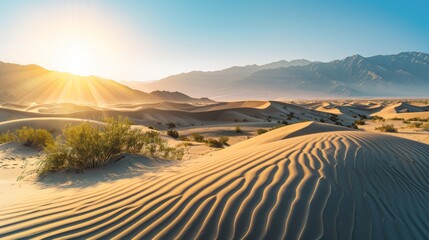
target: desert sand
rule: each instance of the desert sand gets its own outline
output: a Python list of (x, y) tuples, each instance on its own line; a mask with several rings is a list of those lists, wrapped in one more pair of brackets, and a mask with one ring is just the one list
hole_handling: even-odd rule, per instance
[[(357, 101), (302, 102), (246, 101), (199, 106), (171, 103), (105, 106), (86, 108), (69, 106), (67, 112), (56, 104), (49, 106), (26, 108), (3, 106), (0, 110), (2, 132), (26, 125), (60, 130), (64, 125), (89, 120), (95, 121), (105, 115), (128, 115), (141, 128), (154, 127), (174, 146), (184, 142), (165, 135), (166, 122), (177, 123), (176, 129), (185, 137), (197, 132), (207, 137), (230, 136), (230, 146), (220, 149), (210, 148), (202, 143), (190, 142), (185, 159), (181, 161), (164, 160), (130, 155), (118, 162), (99, 169), (90, 169), (82, 173), (57, 172), (38, 180), (32, 172), (43, 153), (16, 143), (0, 144), (0, 195), (0, 239), (80, 239), (84, 238), (103, 239), (278, 239), (423, 239), (428, 236), (429, 162), (429, 132), (421, 129), (410, 129), (401, 121), (388, 119), (392, 114), (409, 118), (424, 115), (427, 108), (426, 103), (406, 101), (361, 100)], [(386, 117), (385, 122), (369, 120), (357, 130), (349, 127), (360, 115)], [(396, 133), (381, 133), (374, 128), (384, 123), (393, 123), (400, 130)], [(256, 129), (268, 129), (283, 126), (258, 136)], [(233, 132), (233, 128), (238, 125), (243, 129), (240, 133)], [(403, 105), (409, 111), (401, 110)], [(284, 127), (283, 120), (289, 124)]]

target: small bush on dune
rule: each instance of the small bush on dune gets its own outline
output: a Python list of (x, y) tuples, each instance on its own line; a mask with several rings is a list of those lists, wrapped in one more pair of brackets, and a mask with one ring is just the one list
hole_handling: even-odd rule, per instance
[(265, 133), (269, 131), (265, 129), (257, 129), (257, 131), (256, 131), (258, 135), (264, 134)]
[(197, 133), (193, 133), (192, 136), (193, 140), (196, 142), (204, 142), (204, 137), (201, 135)]
[(190, 141), (190, 139), (186, 136), (181, 136), (183, 135), (179, 136), (179, 139), (182, 141)]
[(166, 124), (169, 129), (176, 128), (176, 124), (172, 122), (169, 122)]
[(384, 124), (380, 127), (376, 127), (375, 130), (380, 130), (382, 132), (397, 132), (397, 130), (394, 126), (393, 124)]
[(227, 142), (229, 141), (229, 138), (225, 136), (223, 136), (218, 139), (220, 140), (213, 139), (215, 138), (210, 138), (205, 141), (207, 146), (217, 148), (222, 148), (229, 145)]
[(429, 131), (429, 123), (426, 123), (422, 125), (421, 128), (425, 130)]
[(157, 157), (176, 159), (180, 159), (183, 155), (183, 151), (168, 146), (166, 140), (161, 138), (158, 132), (151, 131), (143, 132), (139, 129), (133, 129), (129, 120), (121, 117), (116, 120), (112, 118), (105, 119), (103, 125), (98, 125), (86, 122), (73, 126), (70, 125), (64, 128), (62, 138), (56, 142), (49, 143), (45, 149), (47, 156), (40, 162), (38, 171), (39, 175), (54, 171), (70, 169), (79, 170), (83, 169), (100, 167), (119, 160), (125, 153), (142, 154)]
[(365, 121), (361, 119), (362, 120), (357, 120), (353, 123), (356, 125), (365, 125)]
[(22, 142), (26, 145), (32, 147), (38, 148), (42, 148), (54, 142), (54, 140), (51, 133), (44, 129), (34, 129), (30, 127), (25, 127), (25, 126), (21, 128), (16, 130), (14, 134), (9, 131), (5, 133), (0, 135), (0, 143), (13, 142)]
[(179, 138), (179, 134), (178, 131), (174, 130), (169, 130), (167, 131), (167, 135), (168, 135), (174, 138)]
[(419, 128), (424, 124), (421, 122), (411, 122), (413, 123), (409, 123), (408, 126), (410, 128)]
[(207, 139), (206, 143), (209, 147), (218, 148), (223, 148), (223, 144), (219, 141), (213, 138), (208, 138), (210, 139)]
[(228, 144), (229, 138), (225, 136), (221, 136), (219, 139), (219, 142), (222, 144), (228, 146), (226, 145), (230, 145)]
[(237, 125), (236, 127), (235, 125), (234, 132), (237, 133), (241, 133), (242, 131), (239, 125)]
[(7, 133), (0, 134), (0, 144), (6, 143), (9, 142), (13, 142), (17, 141), (17, 138), (15, 134), (13, 134), (9, 131), (5, 132)]
[(376, 116), (371, 117), (370, 120), (377, 121), (378, 120), (384, 122), (385, 122), (385, 119), (382, 117), (376, 115)]

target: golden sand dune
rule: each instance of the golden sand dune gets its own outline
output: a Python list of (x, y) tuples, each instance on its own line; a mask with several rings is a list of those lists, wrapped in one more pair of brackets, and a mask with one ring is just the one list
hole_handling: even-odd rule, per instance
[(153, 172), (147, 172), (140, 176), (97, 185), (87, 188), (67, 190), (59, 189), (58, 193), (46, 194), (36, 199), (23, 199), (19, 202), (0, 206), (0, 237), (5, 239), (28, 238), (64, 238), (171, 239), (175, 238), (186, 239), (314, 239), (322, 237), (326, 239), (423, 239), (428, 236), (429, 188), (429, 146), (401, 138), (346, 129), (317, 123), (305, 123), (278, 129), (217, 152), (211, 158), (207, 156)]
[[(271, 101), (242, 101), (238, 102), (220, 103), (202, 106), (187, 104), (164, 102), (152, 104), (132, 104), (102, 105), (98, 106), (73, 104), (67, 103), (34, 104), (24, 109), (8, 108), (4, 107), (0, 108), (0, 121), (7, 121), (25, 118), (39, 118), (54, 117), (89, 119), (99, 120), (106, 116), (127, 116), (136, 123), (155, 127), (161, 129), (165, 128), (165, 123), (169, 122), (173, 122), (180, 126), (187, 127), (199, 125), (219, 124), (241, 122), (265, 122), (269, 120), (274, 123), (286, 120), (290, 123), (302, 121), (325, 119), (326, 122), (332, 122), (329, 118), (329, 114), (309, 109), (296, 105)], [(293, 118), (288, 117), (291, 113), (295, 113)], [(344, 122), (345, 125), (350, 122)]]

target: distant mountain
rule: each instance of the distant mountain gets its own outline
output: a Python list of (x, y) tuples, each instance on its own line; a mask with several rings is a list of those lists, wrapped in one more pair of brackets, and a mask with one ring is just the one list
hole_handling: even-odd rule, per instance
[(199, 103), (208, 103), (213, 101), (207, 99), (195, 99), (183, 94), (175, 92), (151, 93), (147, 93), (125, 86), (114, 81), (92, 76), (86, 77), (78, 76), (66, 73), (50, 71), (36, 65), (20, 65), (0, 62), (0, 102), (12, 102), (29, 103), (36, 102), (40, 103), (53, 102), (62, 102), (85, 103), (96, 104), (139, 103), (169, 101), (174, 102)]
[(359, 55), (351, 56), (341, 60), (337, 60), (325, 63), (321, 62), (310, 62), (303, 60), (282, 63), (283, 61), (262, 66), (251, 65), (243, 67), (235, 67), (215, 72), (194, 72), (172, 76), (145, 85), (145, 87), (166, 90), (177, 89), (182, 92), (196, 96), (205, 96), (215, 99), (261, 99), (294, 98), (343, 97), (429, 97), (429, 54), (418, 52), (405, 52), (394, 55), (380, 55), (366, 58)]
[(195, 71), (171, 76), (151, 83), (131, 82), (120, 82), (133, 88), (145, 91), (165, 90), (170, 91), (177, 91), (187, 93), (192, 93), (197, 95), (200, 97), (204, 97), (209, 95), (213, 97), (222, 96), (225, 91), (229, 93), (235, 89), (229, 89), (231, 85), (261, 70), (268, 69), (273, 69), (281, 67), (298, 66), (302, 66), (311, 63), (309, 60), (301, 60), (287, 61), (284, 60), (264, 65), (249, 65), (241, 67), (233, 67), (219, 71), (204, 72), (200, 71)]

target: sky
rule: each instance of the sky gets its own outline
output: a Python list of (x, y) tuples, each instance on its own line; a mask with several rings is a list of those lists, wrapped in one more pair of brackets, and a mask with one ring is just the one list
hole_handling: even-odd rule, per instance
[(166, 0), (138, 1), (124, 0), (120, 1), (38, 0), (0, 1), (0, 61), (22, 64), (36, 64), (51, 70), (70, 72), (81, 75), (95, 75), (115, 80), (142, 81), (156, 80), (170, 75), (197, 70), (209, 71), (251, 64), (263, 64), (280, 60), (306, 59), (316, 61), (329, 61), (357, 54), (368, 56), (413, 51), (429, 52), (429, 0), (363, 0), (355, 1), (333, 0), (278, 0)]

